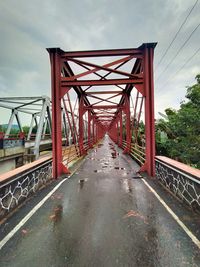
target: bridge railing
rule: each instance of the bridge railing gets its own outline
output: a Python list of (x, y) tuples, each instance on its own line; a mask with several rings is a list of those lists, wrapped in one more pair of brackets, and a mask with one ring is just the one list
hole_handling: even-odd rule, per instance
[(70, 163), (78, 157), (80, 156), (80, 152), (79, 148), (77, 144), (72, 144), (74, 145), (67, 146), (63, 148), (62, 160), (63, 164), (67, 166)]
[(91, 148), (93, 143), (93, 139), (91, 138), (90, 140), (86, 139), (87, 140), (84, 140), (83, 144), (84, 148), (86, 151)]
[(145, 161), (145, 148), (137, 144), (133, 144), (133, 143), (131, 144), (130, 155), (138, 162), (139, 162), (140, 165), (143, 165)]
[(132, 158), (134, 158), (139, 165), (142, 166), (144, 164), (145, 160), (145, 147), (143, 147), (139, 145), (136, 143), (131, 143), (130, 148), (129, 146), (125, 140), (123, 140), (122, 144), (122, 148), (126, 151), (128, 151)]
[(182, 201), (188, 204), (192, 209), (200, 211), (200, 170), (196, 169), (184, 164), (166, 157), (162, 156), (156, 156), (156, 176), (159, 181), (163, 185)]
[(52, 178), (52, 161), (51, 157), (46, 157), (31, 163), (27, 164), (14, 170), (1, 175), (0, 178), (0, 221), (4, 217), (21, 203), (30, 195), (46, 185)]
[[(63, 158), (63, 164), (67, 166), (70, 163), (82, 155), (81, 152), (82, 152), (80, 148), (78, 143), (74, 144), (71, 144), (73, 145), (63, 147), (62, 160)], [(92, 146), (93, 144), (93, 139), (91, 138), (90, 140), (86, 139), (84, 140), (83, 144), (83, 148), (86, 153)]]

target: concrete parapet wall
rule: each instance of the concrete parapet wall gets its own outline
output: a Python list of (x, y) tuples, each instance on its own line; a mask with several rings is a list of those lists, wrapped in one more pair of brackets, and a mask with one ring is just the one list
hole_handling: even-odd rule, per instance
[(156, 176), (159, 181), (176, 196), (188, 205), (195, 211), (200, 211), (200, 170), (191, 167), (184, 164), (163, 156), (156, 156)]
[(19, 154), (24, 154), (25, 150), (25, 148), (23, 147), (12, 147), (14, 148), (10, 148), (0, 149), (0, 158), (4, 158), (9, 156), (13, 156), (14, 158), (14, 155)]
[(0, 176), (0, 220), (5, 217), (8, 213), (18, 206), (21, 203), (31, 194), (38, 190), (52, 179), (52, 161), (51, 157), (46, 157), (41, 159), (8, 172)]

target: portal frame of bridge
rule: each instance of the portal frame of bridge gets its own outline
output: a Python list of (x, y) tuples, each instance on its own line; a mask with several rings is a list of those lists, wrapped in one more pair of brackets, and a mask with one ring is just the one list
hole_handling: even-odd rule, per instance
[[(145, 133), (146, 137), (145, 152), (145, 161), (142, 165), (140, 171), (146, 171), (150, 176), (155, 176), (155, 156), (154, 115), (154, 92), (153, 69), (153, 63), (154, 49), (157, 43), (143, 43), (139, 48), (121, 49), (65, 52), (59, 48), (47, 48), (50, 56), (51, 69), (52, 115), (52, 134), (53, 156), (53, 177), (57, 178), (64, 173), (69, 173), (68, 167), (63, 164), (62, 159), (62, 140), (61, 101), (64, 97), (72, 88), (76, 91), (79, 101), (79, 124), (77, 136), (80, 155), (85, 154), (84, 141), (83, 117), (86, 112), (88, 115), (88, 142), (90, 147), (108, 132), (112, 139), (121, 146), (123, 142), (123, 115), (126, 119), (125, 135), (126, 146), (123, 153), (130, 153), (132, 137), (132, 126), (130, 110), (130, 94), (132, 89), (135, 88), (144, 100), (145, 114)], [(105, 58), (114, 58), (114, 61), (101, 65), (89, 62), (89, 58)], [(102, 91), (97, 90), (92, 92), (87, 92), (88, 89), (102, 86), (112, 86), (121, 90), (115, 91), (112, 90)], [(131, 71), (118, 70), (120, 67), (133, 59), (135, 60)], [(75, 64), (85, 69), (85, 71), (74, 74), (70, 64), (71, 63)], [(92, 105), (88, 98), (92, 96), (100, 101)], [(119, 103), (115, 104), (111, 99), (117, 96), (121, 97)], [(109, 94), (105, 100), (98, 96), (102, 94)], [(111, 74), (117, 75), (117, 78), (106, 78)], [(98, 73), (100, 71), (108, 72), (104, 76)], [(91, 78), (91, 75), (97, 75), (98, 79)], [(91, 128), (93, 133), (93, 139), (91, 143)], [(141, 107), (138, 116), (141, 117)], [(118, 65), (113, 69), (110, 67)], [(107, 103), (102, 105), (105, 101)]]

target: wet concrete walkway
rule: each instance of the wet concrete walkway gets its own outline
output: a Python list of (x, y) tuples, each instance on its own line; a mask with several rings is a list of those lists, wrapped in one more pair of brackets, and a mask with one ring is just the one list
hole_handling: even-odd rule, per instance
[[(49, 199), (7, 243), (0, 252), (0, 266), (18, 267), (29, 266), (56, 267), (75, 266), (94, 267), (113, 266), (154, 266), (159, 267), (174, 266), (200, 266), (200, 251), (156, 198), (141, 179), (135, 179), (136, 175), (137, 165), (110, 141), (106, 136), (102, 144), (88, 154), (84, 162), (71, 178), (65, 181), (62, 185)], [(18, 212), (23, 212), (24, 207)]]

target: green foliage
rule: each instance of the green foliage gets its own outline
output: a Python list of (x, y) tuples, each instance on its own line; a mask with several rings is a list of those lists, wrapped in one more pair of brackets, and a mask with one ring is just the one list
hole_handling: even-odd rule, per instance
[(30, 126), (29, 128), (29, 126), (26, 126), (22, 127), (24, 133), (27, 134), (28, 134)]
[[(157, 154), (165, 155), (191, 165), (195, 167), (200, 168), (200, 74), (196, 76), (197, 83), (192, 86), (187, 88), (187, 93), (186, 95), (187, 101), (182, 102), (178, 111), (169, 108), (165, 110), (166, 115), (167, 113), (168, 121), (162, 119), (157, 121), (156, 126), (156, 142)], [(164, 131), (167, 135), (167, 139), (163, 142), (160, 140), (160, 136), (159, 132)]]

